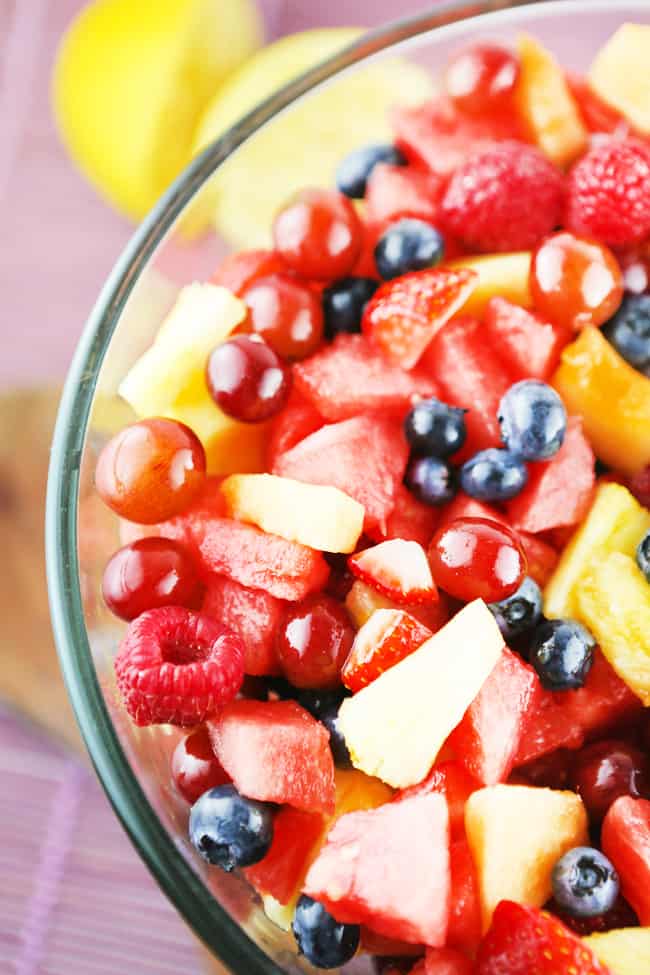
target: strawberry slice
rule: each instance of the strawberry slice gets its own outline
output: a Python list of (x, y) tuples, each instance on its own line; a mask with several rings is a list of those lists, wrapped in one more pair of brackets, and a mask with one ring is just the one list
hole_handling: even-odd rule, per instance
[(391, 609), (377, 609), (358, 631), (349, 655), (341, 671), (342, 682), (352, 691), (356, 692), (370, 683), (420, 646), (433, 635), (431, 631), (406, 611)]
[(410, 273), (387, 282), (379, 288), (364, 310), (362, 329), (380, 349), (388, 361), (408, 369), (414, 367), (440, 328), (464, 305), (478, 282), (478, 274), (471, 269), (438, 267)]
[(426, 554), (422, 546), (416, 542), (403, 539), (390, 539), (351, 556), (348, 560), (350, 571), (358, 578), (395, 602), (402, 605), (436, 602), (439, 597)]
[(585, 943), (558, 920), (545, 912), (505, 900), (499, 903), (494, 913), (491, 926), (484, 938), (476, 960), (475, 975), (540, 975), (612, 975), (611, 970), (601, 963)]

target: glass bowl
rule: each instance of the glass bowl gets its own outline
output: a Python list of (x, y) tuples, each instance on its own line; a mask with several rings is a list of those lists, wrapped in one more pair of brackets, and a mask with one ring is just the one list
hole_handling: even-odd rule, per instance
[[(267, 919), (251, 889), (240, 878), (205, 867), (186, 840), (187, 809), (174, 793), (169, 776), (169, 754), (179, 734), (171, 728), (135, 729), (119, 705), (112, 676), (112, 659), (124, 628), (103, 607), (100, 590), (103, 565), (119, 543), (117, 519), (97, 501), (92, 489), (92, 473), (99, 448), (132, 416), (117, 397), (117, 383), (148, 344), (181, 286), (194, 279), (205, 280), (229, 246), (214, 235), (188, 245), (183, 227), (199, 203), (212, 199), (216, 179), (246, 162), (245, 152), (258, 140), (266, 139), (284, 112), (296, 112), (324, 86), (335, 84), (340, 74), (363, 71), (372, 62), (382, 65), (398, 55), (438, 72), (453, 49), (468, 41), (487, 38), (508, 42), (522, 28), (540, 38), (570, 69), (585, 69), (598, 47), (624, 20), (650, 21), (647, 0), (564, 0), (524, 5), (497, 0), (440, 2), (432, 12), (372, 32), (269, 99), (208, 148), (181, 175), (138, 230), (110, 276), (86, 326), (65, 386), (54, 440), (48, 493), (47, 554), (52, 619), (64, 674), (80, 727), (103, 786), (137, 849), (167, 895), (206, 946), (232, 970), (250, 975), (277, 975), (309, 968), (296, 954), (294, 940)], [(351, 128), (355, 123), (355, 103), (350, 99), (339, 122)], [(368, 961), (361, 957), (349, 965), (362, 972)], [(299, 183), (310, 185), (310, 173), (306, 170)]]

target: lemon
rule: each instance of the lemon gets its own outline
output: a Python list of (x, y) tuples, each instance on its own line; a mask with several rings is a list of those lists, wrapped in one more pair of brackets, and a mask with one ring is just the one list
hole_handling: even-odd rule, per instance
[(66, 33), (58, 52), (53, 79), (54, 109), (61, 135), (73, 159), (96, 189), (118, 209), (134, 219), (142, 218), (190, 158), (194, 130), (204, 108), (227, 76), (261, 44), (261, 27), (253, 0), (97, 0), (82, 10)]
[[(417, 104), (432, 94), (432, 81), (427, 70), (401, 59), (390, 59), (352, 70), (297, 103), (270, 122), (232, 155), (203, 189), (198, 200), (201, 215), (211, 208), (215, 228), (234, 247), (252, 247), (268, 245), (271, 222), (277, 210), (292, 192), (305, 185), (327, 186), (333, 183), (336, 165), (347, 152), (370, 141), (391, 141), (388, 112), (395, 104)], [(196, 133), (195, 151), (199, 151), (230, 128), (262, 100), (312, 66), (341, 50), (361, 35), (361, 29), (341, 28), (308, 31), (286, 37), (257, 53), (231, 76), (205, 111)]]

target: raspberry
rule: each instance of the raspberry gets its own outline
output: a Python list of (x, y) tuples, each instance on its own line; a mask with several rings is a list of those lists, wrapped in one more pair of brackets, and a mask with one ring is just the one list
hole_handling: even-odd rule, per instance
[(142, 614), (130, 624), (114, 663), (117, 683), (127, 710), (136, 725), (171, 724), (186, 727), (201, 723), (234, 698), (242, 683), (244, 672), (244, 646), (239, 637), (210, 617), (176, 606), (150, 610)]
[(542, 237), (551, 232), (559, 222), (564, 201), (564, 180), (558, 169), (535, 148), (515, 141), (507, 141), (484, 150), (470, 157), (452, 176), (441, 204), (441, 216), (445, 229), (460, 239), (465, 246), (483, 252), (502, 252), (529, 249)]
[(622, 246), (637, 243), (650, 234), (650, 147), (631, 139), (623, 141), (606, 141), (595, 146), (575, 165), (569, 175), (566, 226), (573, 231), (594, 237), (612, 246)]

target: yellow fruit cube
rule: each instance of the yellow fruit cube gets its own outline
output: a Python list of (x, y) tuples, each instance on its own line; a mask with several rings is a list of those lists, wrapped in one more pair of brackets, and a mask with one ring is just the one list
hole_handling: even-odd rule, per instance
[(365, 774), (357, 769), (343, 770), (337, 769), (335, 773), (336, 794), (335, 809), (331, 822), (350, 812), (373, 809), (391, 801), (394, 791), (379, 779)]
[(503, 639), (492, 614), (481, 599), (467, 605), (431, 638), (410, 655), (385, 672), (369, 685), (343, 702), (339, 714), (339, 725), (355, 767), (397, 788), (419, 783), (427, 774), (449, 734), (459, 722), (499, 659), (503, 649)]
[(650, 380), (630, 366), (596, 328), (586, 327), (577, 339), (563, 350), (560, 365), (553, 376), (552, 383), (560, 394), (569, 412), (582, 416), (584, 430), (598, 457), (611, 466), (629, 474), (636, 473), (650, 463)]
[(650, 971), (650, 927), (641, 928), (622, 928), (592, 935), (583, 939), (585, 943), (599, 960), (611, 970), (612, 975), (639, 975)]
[(587, 147), (588, 135), (577, 106), (570, 92), (562, 69), (550, 52), (531, 36), (522, 33), (517, 44), (521, 69), (516, 91), (516, 97), (519, 110), (535, 143), (548, 158), (559, 166), (570, 165)]
[(194, 430), (205, 447), (208, 473), (212, 475), (224, 475), (234, 473), (257, 473), (265, 470), (265, 446), (268, 435), (268, 423), (264, 424), (241, 423), (227, 416), (215, 404), (206, 389), (194, 402), (178, 405), (159, 411), (164, 415), (184, 423)]
[(489, 300), (496, 296), (504, 297), (514, 303), (528, 308), (533, 304), (529, 288), (529, 280), (531, 257), (530, 252), (517, 252), (505, 254), (465, 257), (450, 262), (450, 267), (464, 267), (475, 271), (479, 277), (473, 292), (458, 313), (482, 317)]
[(571, 848), (588, 842), (587, 817), (581, 798), (574, 793), (535, 787), (511, 785), (498, 785), (478, 790), (470, 796), (465, 807), (465, 824), (468, 841), (477, 870), (484, 929), (489, 926), (495, 906), (504, 898), (530, 906), (541, 907), (551, 895), (551, 872), (558, 858)]
[(593, 560), (613, 552), (618, 552), (633, 556), (640, 539), (650, 528), (650, 512), (641, 506), (624, 486), (613, 483), (607, 483), (599, 486), (592, 506), (587, 516), (564, 550), (553, 574), (546, 586), (544, 594), (544, 611), (547, 618), (574, 617), (579, 613), (576, 597), (582, 577), (587, 573)]
[(284, 905), (270, 894), (262, 894), (261, 899), (264, 912), (269, 920), (280, 929), (286, 932), (290, 931), (294, 915), (296, 903), (298, 899), (299, 895), (297, 895)]
[(635, 128), (646, 135), (650, 135), (650, 79), (648, 71), (650, 60), (650, 24), (628, 24), (621, 26), (596, 56), (589, 73), (590, 84), (599, 96), (625, 115)]
[(605, 558), (595, 561), (582, 581), (577, 593), (579, 616), (594, 634), (603, 653), (619, 676), (646, 706), (650, 706), (650, 585), (631, 556), (615, 552)]
[(239, 520), (253, 523), (265, 531), (319, 550), (335, 553), (353, 552), (363, 529), (364, 506), (335, 487), (308, 484), (291, 479), (268, 474), (231, 475), (221, 486), (231, 515)]

